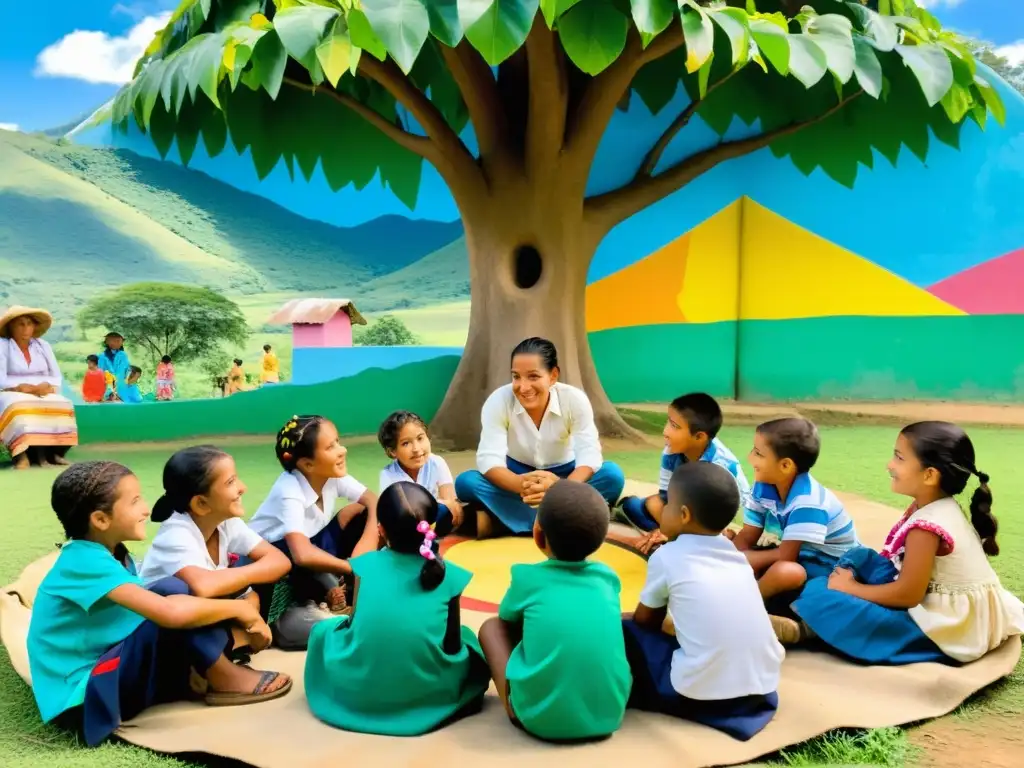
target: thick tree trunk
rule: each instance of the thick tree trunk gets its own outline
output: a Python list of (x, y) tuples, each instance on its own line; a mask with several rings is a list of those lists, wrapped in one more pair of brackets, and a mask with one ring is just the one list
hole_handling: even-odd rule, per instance
[(529, 336), (542, 336), (554, 342), (559, 354), (560, 381), (582, 387), (590, 398), (601, 435), (639, 439), (639, 434), (625, 423), (602, 388), (593, 362), (585, 328), (585, 295), (587, 271), (598, 242), (584, 230), (581, 197), (521, 181), (501, 185), (486, 199), (461, 205), (470, 262), (471, 306), (469, 333), (463, 356), (441, 406), (430, 426), (437, 446), (454, 449), (475, 449), (479, 440), (481, 404), (496, 387), (510, 382), (510, 354), (516, 345)]

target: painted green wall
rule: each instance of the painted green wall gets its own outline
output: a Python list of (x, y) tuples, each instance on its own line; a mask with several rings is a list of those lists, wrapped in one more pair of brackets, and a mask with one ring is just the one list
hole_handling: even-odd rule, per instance
[(288, 418), (298, 411), (323, 415), (335, 422), (341, 432), (347, 434), (376, 433), (381, 421), (395, 409), (414, 410), (427, 419), (431, 419), (440, 404), (458, 363), (458, 356), (446, 356), (389, 370), (372, 369), (352, 377), (309, 386), (266, 387), (226, 398), (126, 405), (97, 404), (75, 406), (81, 443), (161, 441), (221, 434), (274, 434)]

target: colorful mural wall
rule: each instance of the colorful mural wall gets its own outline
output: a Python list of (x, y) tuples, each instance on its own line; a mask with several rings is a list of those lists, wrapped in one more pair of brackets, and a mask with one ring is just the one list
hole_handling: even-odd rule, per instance
[[(609, 395), (617, 402), (664, 400), (691, 388), (750, 400), (923, 398), (1007, 400), (1024, 398), (1024, 196), (1024, 99), (1002, 86), (1008, 116), (1006, 128), (965, 126), (959, 151), (933, 141), (926, 163), (904, 151), (895, 167), (879, 156), (860, 158), (863, 168), (851, 190), (813, 170), (807, 175), (767, 150), (718, 168), (616, 228), (598, 249), (589, 276), (587, 326), (598, 369)], [(458, 213), (438, 174), (426, 165), (416, 208), (410, 212), (379, 184), (332, 193), (319, 170), (310, 183), (280, 166), (259, 181), (248, 158), (229, 150), (214, 159), (197, 150), (192, 168), (307, 218), (337, 227), (358, 227), (400, 215), (410, 222), (457, 223)], [(632, 176), (646, 148), (687, 102), (681, 90), (661, 113), (653, 117), (638, 99), (614, 120), (600, 148), (588, 188), (598, 194)], [(414, 355), (384, 350), (367, 352), (352, 371), (340, 364), (329, 371), (349, 375), (368, 366), (390, 367), (433, 355), (448, 357), (459, 351), (447, 340)], [(111, 146), (153, 158), (157, 154), (146, 138), (134, 132), (125, 136), (103, 129), (75, 137), (80, 142)], [(668, 147), (662, 162), (667, 164), (716, 140), (709, 128), (696, 121)], [(309, 293), (322, 283), (323, 276), (310, 272)], [(361, 286), (354, 284), (349, 294), (359, 303)], [(737, 124), (735, 136), (747, 135), (752, 128)]]

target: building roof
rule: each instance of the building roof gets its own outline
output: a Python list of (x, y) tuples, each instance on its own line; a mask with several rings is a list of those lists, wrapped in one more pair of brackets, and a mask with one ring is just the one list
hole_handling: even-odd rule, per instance
[(359, 312), (352, 301), (348, 299), (301, 298), (292, 300), (288, 302), (269, 318), (268, 324), (323, 324), (328, 322), (340, 311), (346, 312), (353, 324), (366, 325), (367, 321)]

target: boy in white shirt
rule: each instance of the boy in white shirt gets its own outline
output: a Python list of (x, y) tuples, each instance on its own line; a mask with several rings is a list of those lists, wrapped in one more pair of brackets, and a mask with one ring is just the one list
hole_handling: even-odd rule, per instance
[[(629, 706), (692, 720), (746, 741), (764, 728), (773, 718), (778, 705), (777, 689), (785, 651), (777, 640), (747, 558), (721, 533), (732, 520), (740, 500), (735, 478), (725, 469), (711, 462), (685, 463), (673, 472), (659, 527), (669, 541), (649, 558), (647, 578), (635, 613), (623, 622), (627, 653), (634, 679)], [(675, 636), (661, 630), (667, 615), (670, 619)]]

